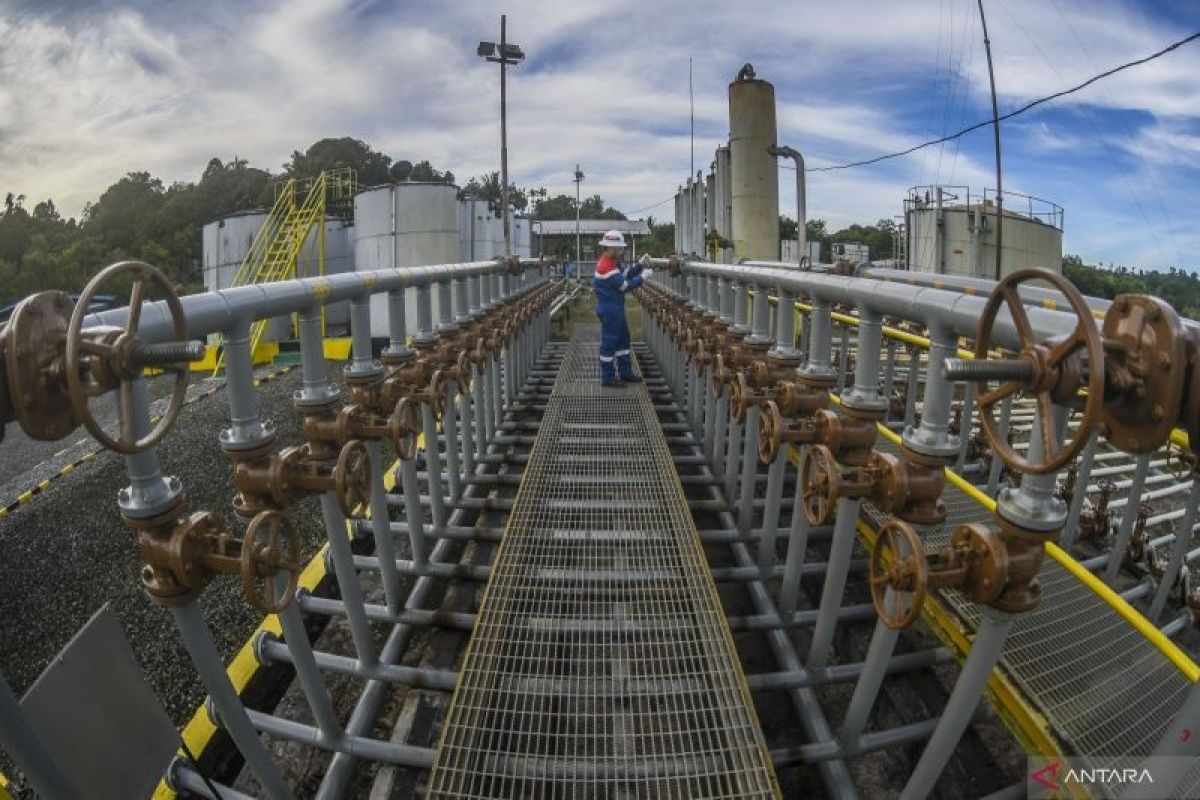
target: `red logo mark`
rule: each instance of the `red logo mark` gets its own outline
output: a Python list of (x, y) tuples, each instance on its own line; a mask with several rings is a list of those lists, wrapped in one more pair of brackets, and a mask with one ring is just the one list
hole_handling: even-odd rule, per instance
[(1057, 782), (1057, 772), (1060, 766), (1060, 762), (1054, 762), (1046, 766), (1031, 773), (1031, 778), (1042, 786), (1052, 791), (1056, 791), (1060, 788)]
[(1188, 742), (1192, 736), (1192, 729), (1184, 729), (1184, 730), (1181, 736), (1181, 741), (1184, 743)]

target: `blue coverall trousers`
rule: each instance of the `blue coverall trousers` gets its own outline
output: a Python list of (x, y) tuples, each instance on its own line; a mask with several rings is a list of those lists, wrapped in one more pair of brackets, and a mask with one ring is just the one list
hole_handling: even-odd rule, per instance
[(602, 381), (608, 382), (633, 377), (633, 372), (630, 345), (630, 330), (623, 305), (620, 309), (608, 308), (607, 304), (596, 309), (601, 325), (601, 337), (599, 351), (600, 368)]

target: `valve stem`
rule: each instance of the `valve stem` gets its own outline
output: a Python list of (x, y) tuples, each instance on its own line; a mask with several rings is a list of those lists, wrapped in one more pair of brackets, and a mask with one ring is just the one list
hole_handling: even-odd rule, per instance
[(944, 379), (952, 381), (1020, 381), (1027, 382), (1033, 379), (1033, 365), (1025, 359), (945, 359), (941, 372)]
[(134, 349), (131, 357), (133, 362), (137, 366), (154, 366), (196, 361), (202, 359), (205, 353), (204, 343), (198, 341), (175, 341), (152, 344), (143, 344)]

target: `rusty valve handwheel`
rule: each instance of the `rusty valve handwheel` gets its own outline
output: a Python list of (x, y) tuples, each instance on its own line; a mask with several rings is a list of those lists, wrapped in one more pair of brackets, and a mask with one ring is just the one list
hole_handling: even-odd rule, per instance
[(799, 480), (801, 480), (804, 512), (810, 523), (815, 526), (825, 525), (831, 519), (839, 497), (840, 477), (835, 459), (831, 450), (824, 445), (817, 444), (806, 449), (801, 460)]
[(435, 421), (441, 421), (446, 391), (447, 377), (443, 369), (435, 369), (432, 374), (429, 382), (425, 389), (412, 392), (408, 396), (415, 400), (430, 406)]
[[(300, 536), (288, 517), (280, 511), (269, 510), (258, 513), (249, 524), (242, 545), (240, 561), (240, 573), (245, 594), (252, 606), (266, 614), (279, 613), (290, 604), (297, 588), (300, 569)], [(277, 594), (274, 579), (281, 570), (287, 573), (288, 581), (282, 594)]]
[[(928, 570), (922, 543), (911, 526), (902, 521), (893, 519), (880, 528), (871, 551), (869, 566), (869, 578), (872, 600), (880, 620), (887, 627), (898, 630), (911, 626), (918, 617), (928, 590)], [(908, 551), (901, 557), (901, 540)], [(890, 587), (892, 604), (889, 608), (887, 591)], [(891, 555), (884, 564), (885, 552)]]
[(473, 371), (470, 351), (463, 349), (460, 353), (455, 363), (451, 376), (453, 384), (457, 387), (457, 392), (464, 395), (469, 392), (471, 388)]
[(769, 465), (773, 463), (778, 456), (782, 440), (784, 424), (778, 406), (774, 400), (768, 400), (763, 406), (759, 420), (758, 456), (761, 463)]
[(397, 403), (390, 420), (390, 427), (393, 433), (394, 443), (398, 458), (406, 461), (414, 457), (416, 451), (417, 441), (421, 428), (421, 416), (418, 403), (409, 397), (404, 397)]
[[(77, 418), (101, 445), (126, 455), (141, 452), (157, 444), (173, 426), (185, 398), (189, 368), (179, 360), (149, 359), (144, 357), (151, 348), (143, 347), (137, 335), (148, 283), (162, 293), (170, 316), (175, 339), (181, 344), (187, 341), (186, 319), (179, 298), (167, 278), (153, 266), (140, 261), (125, 261), (110, 265), (90, 280), (75, 305), (67, 331), (65, 351), (67, 389)], [(89, 306), (102, 286), (116, 277), (128, 275), (134, 277), (125, 329), (113, 329), (112, 336), (93, 338), (85, 335), (83, 325)], [(169, 403), (155, 427), (147, 434), (139, 437), (137, 429), (139, 409), (134, 405), (133, 382), (141, 377), (143, 365), (154, 362), (175, 375)], [(118, 393), (119, 433), (115, 438), (106, 433), (89, 409), (89, 399), (103, 394), (112, 388), (114, 382)], [(84, 357), (90, 362), (92, 377), (86, 379), (80, 368)], [(94, 374), (100, 370), (111, 380), (99, 381)]]
[(724, 391), (726, 386), (732, 379), (733, 374), (731, 370), (726, 367), (725, 358), (723, 354), (719, 353), (713, 357), (713, 369), (711, 377), (711, 390), (714, 397), (720, 397)]
[(735, 419), (740, 423), (745, 421), (750, 406), (760, 405), (764, 402), (764, 398), (754, 393), (749, 386), (744, 373), (739, 371), (735, 374), (731, 384), (731, 396), (730, 409)]
[[(986, 382), (991, 366), (1003, 372), (998, 389), (988, 390), (981, 386), (977, 401), (982, 427), (995, 453), (1011, 468), (1023, 474), (1044, 474), (1056, 472), (1073, 460), (1085, 444), (1100, 417), (1105, 386), (1102, 341), (1090, 310), (1078, 290), (1062, 276), (1041, 269), (1024, 269), (1010, 274), (998, 283), (989, 297), (982, 314), (975, 342), (974, 362), (961, 362), (961, 375), (969, 379), (976, 372)], [(1030, 280), (1043, 280), (1051, 284), (1064, 295), (1076, 317), (1076, 327), (1068, 336), (1050, 345), (1038, 344), (1016, 286)], [(1018, 454), (1001, 433), (994, 413), (996, 405), (1005, 398), (1022, 390), (1035, 392), (1043, 446), (1041, 460), (1033, 461)], [(1061, 376), (1071, 369), (1066, 360), (1081, 350), (1086, 351), (1088, 372), (1087, 395), (1082, 418), (1073, 437), (1061, 448), (1055, 433), (1052, 406), (1055, 401), (1064, 402), (1077, 394), (1072, 386), (1056, 386)], [(1002, 304), (1007, 306), (1021, 343), (1021, 352), (1015, 360), (988, 362), (987, 357), (993, 326)]]
[(351, 440), (344, 445), (340, 452), (333, 473), (335, 492), (339, 507), (346, 517), (359, 517), (364, 516), (370, 500), (371, 492), (371, 470), (369, 453), (364, 443), (359, 440)]

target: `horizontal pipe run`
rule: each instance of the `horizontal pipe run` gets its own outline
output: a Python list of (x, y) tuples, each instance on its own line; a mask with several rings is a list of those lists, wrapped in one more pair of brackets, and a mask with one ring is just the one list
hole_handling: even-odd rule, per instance
[[(211, 800), (256, 800), (256, 798), (226, 785), (210, 780), (206, 781), (197, 771), (177, 756), (168, 768), (168, 772), (166, 781), (169, 788), (186, 796), (195, 796)], [(216, 796), (209, 787), (210, 783), (215, 790)]]
[[(1165, 488), (1142, 493), (1138, 502), (1145, 502), (1187, 492), (1191, 490), (1193, 484), (1192, 480), (1180, 483), (1174, 484)], [(1119, 508), (1126, 506), (1132, 498), (1126, 497), (1110, 500), (1108, 505), (1110, 509)]]
[[(778, 617), (759, 614), (727, 617), (727, 624), (730, 630), (735, 632), (772, 630), (776, 629), (804, 627), (815, 625), (817, 609), (795, 611), (789, 620), (785, 621)], [(838, 613), (838, 622), (860, 622), (873, 621), (878, 615), (873, 603), (843, 606)]]
[[(787, 537), (790, 533), (790, 528), (779, 528), (772, 532), (765, 529), (754, 529), (744, 534), (735, 530), (719, 529), (721, 530), (709, 529), (699, 530), (699, 536), (703, 542), (714, 544), (728, 544), (737, 542), (746, 543), (757, 543), (765, 535), (775, 538)], [(809, 540), (821, 540), (829, 538), (834, 530), (832, 524), (809, 528)]]
[[(835, 740), (771, 750), (773, 764), (778, 768), (828, 760), (841, 760), (885, 749), (897, 748), (929, 739), (933, 734), (941, 718), (933, 718), (879, 731), (864, 733), (855, 744), (847, 746)], [(985, 703), (981, 703), (971, 718), (972, 725), (992, 718), (993, 714)]]
[[(414, 576), (477, 581), (486, 582), (491, 575), (491, 567), (480, 566), (457, 563), (454, 564), (428, 561), (421, 564), (414, 564), (411, 560), (395, 559), (396, 570), (403, 575)], [(355, 555), (354, 566), (359, 571), (377, 571), (381, 569), (379, 559), (375, 556)]]
[[(763, 691), (806, 687), (839, 682), (856, 681), (864, 667), (863, 661), (823, 667), (818, 669), (803, 669), (785, 672), (750, 674), (746, 676), (747, 686), (753, 691)], [(920, 669), (953, 661), (953, 654), (948, 648), (938, 647), (917, 652), (894, 655), (889, 661), (885, 671), (888, 675)]]
[[(826, 302), (867, 307), (879, 313), (925, 324), (936, 322), (946, 327), (951, 334), (971, 338), (975, 336), (988, 298), (939, 289), (922, 287), (867, 278), (842, 276), (801, 271), (781, 265), (731, 265), (689, 261), (682, 266), (685, 272), (730, 279), (747, 285), (818, 298)], [(1035, 336), (1042, 340), (1068, 334), (1077, 326), (1074, 314), (1034, 306), (1025, 313)], [(1001, 311), (993, 328), (993, 344), (1017, 351), (1021, 350), (1021, 340), (1009, 315)], [(653, 259), (656, 267), (668, 267), (667, 259)]]
[(1196, 622), (1196, 621), (1190, 609), (1183, 609), (1177, 615), (1161, 628), (1161, 632), (1169, 638), (1173, 638), (1181, 633)]
[[(511, 511), (514, 501), (508, 498), (470, 497), (461, 497), (453, 500), (447, 500), (445, 504), (448, 509), (479, 511)], [(395, 508), (404, 508), (404, 500), (403, 496), (388, 494), (388, 505)], [(428, 495), (421, 495), (420, 502), (423, 507), (431, 507), (432, 501)]]
[[(316, 277), (252, 284), (179, 297), (191, 338), (201, 338), (209, 334), (225, 332), (240, 323), (299, 313), (315, 306), (329, 305), (371, 294), (378, 294), (470, 276), (503, 272), (507, 268), (501, 260), (338, 273)], [(173, 339), (174, 328), (165, 300), (143, 304), (138, 332), (143, 341), (151, 343)], [(82, 327), (106, 326), (125, 327), (129, 309), (121, 308), (86, 315)], [(543, 282), (535, 279), (513, 296), (525, 296)], [(521, 259), (525, 266), (536, 264), (536, 259)]]
[[(424, 669), (398, 665), (375, 663), (371, 665), (364, 665), (356, 659), (340, 655), (314, 650), (313, 655), (319, 668), (326, 671), (367, 679), (380, 680), (393, 684), (416, 688), (449, 692), (454, 690), (458, 675), (454, 671)], [(255, 648), (260, 659), (281, 663), (294, 664), (293, 656), (287, 645), (270, 633), (263, 633)]]
[[(445, 628), (470, 631), (474, 627), (476, 615), (467, 613), (409, 608), (403, 609), (397, 613), (392, 613), (383, 605), (367, 603), (365, 607), (367, 618), (373, 622), (396, 623), (417, 626)], [(296, 593), (296, 600), (304, 613), (343, 617), (347, 614), (344, 600), (318, 597), (302, 590)]]
[[(433, 529), (426, 524), (424, 531), (427, 538), (434, 539), (449, 539), (459, 541), (476, 541), (499, 542), (502, 538), (505, 529), (492, 526), (482, 526), (474, 528), (463, 526), (448, 525), (442, 528)], [(389, 531), (395, 535), (409, 535), (409, 525), (404, 522), (393, 522), (389, 524)], [(369, 534), (369, 526), (358, 528), (359, 533), (364, 536)]]
[[(1172, 475), (1164, 473), (1147, 475), (1144, 481), (1144, 485), (1151, 485), (1176, 481), (1177, 479)], [(1113, 486), (1114, 490), (1122, 490), (1129, 489), (1133, 484), (1132, 478), (1113, 482)], [(1089, 494), (1097, 494), (1102, 488), (1097, 484), (1089, 484), (1087, 490)]]
[(378, 740), (363, 736), (344, 734), (332, 741), (313, 726), (273, 716), (265, 713), (247, 709), (252, 723), (257, 730), (288, 740), (329, 751), (348, 754), (357, 758), (419, 769), (428, 769), (432, 767), (435, 753), (434, 749)]

